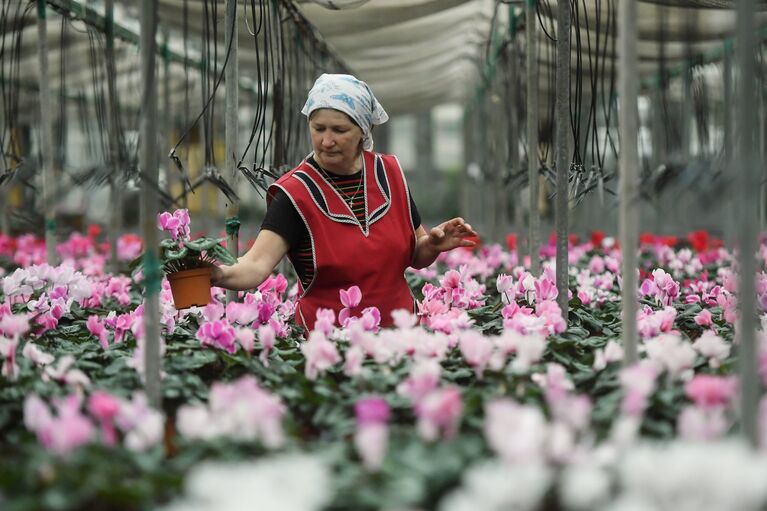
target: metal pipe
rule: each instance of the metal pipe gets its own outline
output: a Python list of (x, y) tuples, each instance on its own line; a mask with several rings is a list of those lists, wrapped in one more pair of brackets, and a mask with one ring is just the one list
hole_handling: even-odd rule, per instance
[(44, 212), (44, 225), (47, 261), (51, 266), (57, 264), (56, 245), (56, 200), (58, 196), (57, 183), (54, 167), (52, 125), (49, 85), (50, 81), (48, 69), (48, 44), (46, 12), (46, 0), (37, 0), (38, 52), (39, 62), (40, 136), (40, 151), (42, 159), (42, 208)]
[(140, 28), (140, 44), (141, 72), (143, 77), (142, 104), (140, 123), (140, 166), (142, 173), (140, 203), (142, 231), (145, 246), (144, 261), (145, 296), (144, 309), (144, 371), (146, 393), (150, 403), (157, 407), (161, 405), (160, 373), (161, 369), (159, 308), (159, 295), (161, 278), (156, 221), (159, 205), (157, 190), (158, 172), (157, 131), (157, 97), (155, 67), (155, 62), (157, 19), (157, 0), (143, 0)]
[(638, 96), (637, 13), (636, 0), (620, 0), (618, 15), (619, 54), (618, 93), (620, 102), (619, 115), (620, 150), (619, 159), (619, 238), (623, 253), (622, 270), (622, 337), (625, 354), (624, 365), (634, 364), (638, 359), (637, 344), (637, 312), (638, 308), (637, 293), (639, 194), (639, 173), (638, 138), (639, 127), (638, 112)]
[(110, 136), (109, 143), (111, 169), (109, 182), (110, 192), (110, 204), (108, 238), (111, 249), (110, 266), (111, 272), (118, 272), (119, 266), (117, 244), (122, 227), (122, 207), (123, 203), (122, 196), (122, 183), (117, 182), (119, 175), (122, 171), (122, 165), (119, 144), (119, 122), (116, 85), (115, 81), (114, 30), (114, 0), (106, 0), (105, 5), (105, 61), (108, 68), (107, 79), (108, 106), (109, 110), (108, 119)]
[[(238, 57), (238, 37), (236, 9), (237, 5), (237, 0), (227, 0), (225, 20), (226, 32), (225, 42), (229, 55), (225, 73), (226, 100), (225, 109), (225, 128), (226, 168), (230, 177), (230, 186), (236, 190), (239, 179), (239, 173), (237, 167), (238, 115), (238, 84), (239, 80)], [(235, 259), (239, 256), (239, 200), (230, 200), (226, 208), (226, 225), (227, 249)], [(227, 301), (234, 301), (237, 297), (237, 291), (228, 290), (227, 295)]]
[(540, 240), (540, 218), (538, 206), (539, 185), (538, 172), (539, 168), (538, 147), (538, 71), (537, 48), (537, 22), (535, 0), (528, 0), (526, 7), (526, 36), (527, 46), (526, 50), (527, 130), (528, 159), (529, 213), (528, 238), (527, 247), (531, 262), (530, 270), (534, 276), (538, 276), (540, 272), (539, 254)]
[(557, 242), (556, 243), (556, 281), (558, 293), (557, 301), (566, 323), (568, 318), (568, 182), (570, 155), (568, 150), (570, 131), (570, 43), (571, 9), (570, 0), (558, 0), (557, 22), (556, 93), (555, 113), (556, 137), (556, 192), (555, 217)]
[(760, 387), (756, 338), (756, 289), (755, 285), (757, 237), (758, 194), (760, 183), (760, 169), (757, 156), (756, 135), (757, 129), (755, 64), (756, 33), (754, 0), (739, 0), (737, 10), (737, 36), (736, 55), (739, 74), (736, 112), (738, 129), (738, 149), (735, 156), (736, 162), (734, 166), (738, 176), (739, 234), (739, 284), (738, 288), (739, 322), (737, 330), (740, 338), (738, 353), (741, 375), (741, 432), (755, 446), (758, 438), (757, 416)]

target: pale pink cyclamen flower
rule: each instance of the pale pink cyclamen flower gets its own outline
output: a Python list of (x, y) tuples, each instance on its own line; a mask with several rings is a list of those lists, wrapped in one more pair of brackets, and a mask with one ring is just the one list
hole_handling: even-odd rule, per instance
[(75, 362), (74, 356), (68, 355), (60, 358), (55, 366), (50, 365), (46, 367), (41, 379), (47, 382), (51, 380), (62, 382), (68, 385), (86, 387), (90, 385), (90, 379), (80, 369), (71, 369)]
[(484, 435), (491, 449), (503, 460), (510, 463), (525, 463), (538, 461), (543, 457), (548, 437), (548, 425), (541, 411), (538, 407), (520, 404), (507, 398), (493, 400), (485, 405), (485, 418), (483, 426)]
[(253, 330), (249, 328), (235, 328), (235, 336), (238, 342), (245, 352), (251, 353), (255, 347), (255, 334)]
[(45, 366), (51, 364), (55, 360), (54, 356), (41, 350), (32, 342), (27, 342), (22, 351), (22, 355), (33, 363), (39, 366)]
[(376, 471), (381, 465), (385, 457), (388, 443), (388, 428), (387, 424), (390, 414), (390, 408), (385, 399), (378, 397), (368, 397), (355, 402), (356, 428), (354, 442), (355, 447), (366, 469), (370, 471)]
[(150, 407), (146, 395), (142, 392), (134, 392), (130, 400), (119, 400), (119, 409), (114, 421), (125, 435), (124, 440), (125, 447), (134, 451), (143, 451), (156, 446), (163, 440), (165, 421), (164, 414)]
[(395, 327), (400, 330), (412, 328), (416, 326), (418, 320), (417, 316), (413, 315), (412, 312), (405, 309), (396, 309), (391, 312), (391, 315), (394, 322)]
[(738, 383), (736, 377), (727, 377), (699, 374), (685, 385), (685, 393), (697, 406), (706, 409), (717, 407), (724, 407), (728, 405), (736, 394)]
[(102, 439), (105, 445), (110, 446), (114, 446), (117, 442), (117, 435), (114, 423), (115, 418), (119, 412), (120, 404), (118, 399), (107, 392), (101, 391), (97, 391), (91, 394), (88, 403), (88, 409), (91, 415), (97, 419), (101, 426)]
[(24, 406), (25, 417), (24, 422), (30, 430), (36, 433), (39, 442), (48, 450), (57, 455), (66, 456), (79, 446), (89, 443), (93, 439), (94, 431), (93, 425), (80, 410), (80, 399), (75, 395), (71, 395), (65, 398), (53, 401), (58, 414), (54, 417), (48, 408), (47, 404), (34, 394), (26, 398)]
[(95, 336), (99, 341), (101, 347), (105, 350), (109, 348), (108, 334), (109, 334), (104, 324), (100, 319), (98, 315), (89, 315), (89, 316), (86, 322), (86, 326), (89, 332)]
[(313, 381), (318, 375), (342, 360), (336, 348), (335, 344), (328, 340), (324, 334), (318, 330), (314, 330), (309, 334), (309, 338), (306, 342), (302, 343), (300, 348), (306, 359), (305, 368), (305, 376)]
[(632, 416), (640, 416), (646, 407), (647, 399), (655, 391), (658, 372), (655, 366), (650, 362), (645, 360), (621, 370), (620, 375), (620, 381), (624, 394), (621, 409), (623, 413)]
[(528, 372), (533, 364), (539, 361), (542, 356), (547, 346), (546, 339), (539, 335), (523, 335), (516, 339), (516, 357), (512, 363), (512, 370), (518, 374), (523, 374)]
[(712, 330), (706, 330), (691, 346), (704, 357), (708, 359), (710, 367), (717, 368), (722, 364), (720, 363), (729, 357), (731, 350), (731, 345), (723, 339)]
[(483, 373), (490, 360), (494, 350), (494, 345), (492, 341), (477, 331), (471, 330), (467, 330), (459, 334), (459, 346), (464, 359), (469, 366), (474, 368), (477, 379), (482, 379)]
[(723, 407), (705, 408), (692, 405), (688, 405), (683, 408), (678, 417), (677, 422), (677, 429), (680, 437), (688, 440), (701, 441), (708, 441), (722, 437), (727, 431), (730, 426)]
[(616, 362), (622, 360), (624, 356), (624, 349), (615, 341), (610, 339), (604, 349), (599, 349), (595, 350), (594, 355), (593, 370), (600, 371), (606, 367), (608, 363)]
[(10, 339), (0, 336), (0, 355), (4, 360), (0, 374), (7, 379), (14, 382), (17, 378), (19, 373), (19, 368), (16, 362), (16, 352), (19, 342), (18, 336)]
[(208, 404), (180, 406), (177, 416), (178, 431), (185, 437), (195, 439), (230, 438), (243, 441), (259, 440), (265, 447), (273, 448), (281, 446), (284, 442), (284, 435), (281, 422), (286, 409), (279, 398), (260, 387), (253, 376), (247, 375), (231, 383), (214, 383), (211, 387)]
[(20, 314), (8, 314), (0, 316), (0, 334), (10, 338), (19, 338), (26, 334), (30, 329), (29, 318), (30, 320), (31, 315), (26, 313)]
[(365, 359), (365, 352), (359, 345), (354, 345), (345, 351), (344, 370), (344, 374), (350, 377), (361, 376), (363, 367), (362, 366)]
[[(502, 303), (507, 304), (514, 300), (514, 277), (511, 275), (503, 274), (499, 274), (496, 280), (496, 288), (501, 296)], [(509, 296), (510, 292), (513, 295)]]
[(415, 406), (415, 413), (418, 418), (417, 428), (421, 437), (428, 441), (436, 440), (440, 435), (446, 439), (450, 439), (457, 434), (463, 409), (460, 392), (458, 388), (451, 386), (434, 390), (417, 402)]
[(235, 353), (237, 348), (235, 342), (237, 337), (234, 329), (229, 323), (224, 320), (217, 320), (203, 323), (197, 331), (196, 335), (202, 346), (210, 346), (225, 350), (231, 354)]
[(666, 369), (672, 378), (678, 378), (687, 379), (691, 374), (697, 355), (691, 343), (684, 340), (678, 335), (672, 334), (663, 334), (645, 342), (646, 353), (649, 359), (658, 365), (658, 367)]
[(266, 366), (268, 366), (268, 359), (270, 351), (273, 349), (276, 339), (276, 333), (274, 328), (269, 324), (258, 326), (258, 337), (262, 350), (259, 357), (262, 363)]
[(322, 332), (325, 336), (329, 335), (335, 327), (335, 323), (336, 317), (335, 313), (332, 309), (320, 308), (316, 310), (316, 319), (314, 327), (314, 330)]
[(410, 370), (409, 376), (397, 386), (397, 393), (408, 398), (414, 403), (417, 403), (427, 395), (439, 385), (442, 368), (438, 361), (434, 359), (423, 359), (415, 362)]
[(340, 300), (344, 308), (338, 313), (338, 320), (341, 325), (345, 327), (347, 326), (349, 320), (356, 311), (355, 309), (359, 306), (362, 298), (362, 294), (360, 288), (355, 285), (346, 290), (343, 289), (339, 290)]

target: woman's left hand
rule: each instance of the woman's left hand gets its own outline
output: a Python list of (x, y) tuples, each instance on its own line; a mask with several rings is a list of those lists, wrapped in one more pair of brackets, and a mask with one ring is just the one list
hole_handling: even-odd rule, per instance
[(440, 252), (451, 250), (458, 247), (472, 247), (476, 245), (476, 242), (467, 238), (476, 235), (470, 224), (466, 223), (462, 218), (458, 217), (447, 221), (431, 229), (428, 235), (427, 243), (437, 251)]
[(476, 242), (467, 238), (478, 235), (466, 221), (459, 217), (444, 222), (427, 232), (422, 224), (416, 231), (417, 240), (416, 249), (412, 264), (413, 268), (423, 268), (433, 263), (439, 253), (459, 247), (475, 247)]

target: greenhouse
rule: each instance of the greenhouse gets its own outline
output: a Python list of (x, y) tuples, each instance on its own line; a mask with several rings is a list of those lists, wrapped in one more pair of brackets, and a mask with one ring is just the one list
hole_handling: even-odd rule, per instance
[(767, 0), (0, 0), (0, 510), (551, 511), (767, 511)]

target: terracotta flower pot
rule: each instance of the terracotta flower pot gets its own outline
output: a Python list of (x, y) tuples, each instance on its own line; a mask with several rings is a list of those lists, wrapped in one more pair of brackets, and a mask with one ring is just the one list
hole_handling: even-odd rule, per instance
[(167, 276), (172, 292), (175, 307), (180, 310), (194, 306), (206, 306), (210, 301), (210, 280), (211, 268), (197, 268), (169, 274)]

